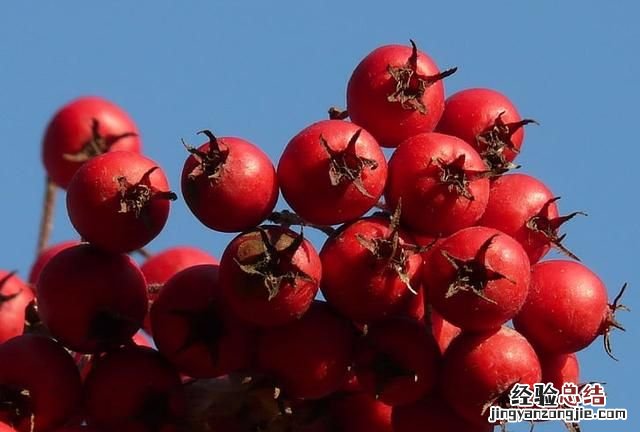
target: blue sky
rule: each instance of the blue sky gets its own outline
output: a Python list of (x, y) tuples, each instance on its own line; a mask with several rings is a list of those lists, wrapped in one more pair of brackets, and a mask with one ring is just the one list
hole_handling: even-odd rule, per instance
[[(237, 2), (148, 0), (97, 2), (38, 2), (27, 0), (3, 4), (0, 16), (0, 129), (1, 145), (0, 191), (2, 198), (0, 268), (17, 269), (25, 276), (33, 256), (44, 176), (40, 160), (40, 139), (48, 118), (62, 103), (82, 94), (102, 95), (125, 107), (139, 124), (147, 154), (165, 168), (176, 191), (185, 153), (179, 138), (198, 143), (195, 131), (208, 127), (219, 135), (238, 135), (257, 143), (276, 161), (288, 139), (311, 122), (324, 118), (327, 106), (344, 104), (345, 85), (352, 70), (361, 58), (378, 45), (414, 40), (443, 67), (459, 66), (458, 74), (446, 80), (447, 93), (469, 87), (491, 87), (505, 92), (526, 116), (536, 118), (542, 126), (529, 128), (520, 161), (525, 171), (544, 180), (561, 199), (562, 211), (587, 210), (589, 217), (576, 219), (567, 226), (567, 245), (604, 279), (613, 295), (624, 281), (631, 282), (626, 304), (637, 308), (639, 284), (637, 258), (640, 229), (638, 218), (636, 163), (640, 155), (637, 137), (639, 86), (637, 4), (631, 1), (541, 2), (488, 1), (478, 2), (355, 2), (323, 1)], [(608, 359), (598, 342), (581, 355), (584, 380), (607, 381), (610, 407), (629, 407), (631, 419), (625, 424), (592, 423), (583, 425), (584, 431), (639, 430), (640, 422), (636, 417), (640, 399), (636, 366), (638, 359), (638, 314), (620, 315), (629, 331), (613, 336), (619, 364)], [(150, 246), (151, 251), (177, 244), (193, 244), (220, 255), (229, 236), (212, 233), (199, 225), (180, 201), (176, 203), (166, 230)], [(74, 236), (60, 199), (54, 241)], [(563, 430), (560, 424), (539, 426), (539, 431)]]

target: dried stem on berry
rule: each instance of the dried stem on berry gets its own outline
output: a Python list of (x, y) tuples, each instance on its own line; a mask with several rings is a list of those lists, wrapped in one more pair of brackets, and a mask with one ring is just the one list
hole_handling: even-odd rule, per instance
[(85, 143), (81, 150), (76, 153), (63, 154), (63, 158), (68, 161), (75, 162), (85, 162), (90, 159), (105, 153), (118, 141), (124, 138), (137, 136), (137, 134), (132, 132), (126, 132), (122, 134), (110, 136), (102, 136), (99, 130), (100, 126), (99, 121), (93, 117), (91, 127), (92, 137)]
[(567, 215), (554, 218), (548, 218), (549, 207), (554, 203), (560, 199), (560, 197), (554, 197), (546, 202), (538, 213), (526, 222), (526, 227), (534, 232), (542, 234), (550, 243), (563, 253), (576, 261), (581, 260), (561, 243), (565, 239), (566, 234), (560, 235), (558, 233), (560, 226), (578, 215), (587, 216), (586, 213), (579, 211), (571, 213)]
[(390, 102), (396, 102), (400, 103), (403, 109), (417, 111), (425, 115), (427, 111), (422, 99), (426, 90), (435, 83), (455, 73), (458, 68), (451, 68), (435, 75), (428, 76), (419, 74), (417, 70), (418, 51), (414, 41), (410, 40), (412, 47), (412, 52), (406, 63), (401, 66), (396, 66), (388, 65), (387, 71), (395, 81), (395, 90), (386, 98)]
[(330, 120), (346, 120), (349, 116), (348, 111), (346, 110), (341, 109), (337, 107), (330, 107), (328, 110), (328, 115)]
[(221, 175), (223, 167), (229, 155), (229, 149), (222, 140), (218, 139), (210, 130), (201, 130), (196, 133), (204, 135), (209, 139), (209, 146), (206, 152), (201, 151), (194, 147), (189, 145), (183, 140), (181, 141), (187, 150), (196, 160), (198, 164), (188, 175), (189, 180), (195, 180), (204, 175), (213, 183), (217, 182)]
[(170, 191), (159, 191), (152, 186), (151, 187), (150, 176), (158, 167), (153, 167), (145, 173), (137, 183), (131, 184), (125, 176), (118, 177), (117, 181), (119, 185), (120, 199), (120, 208), (119, 213), (128, 213), (133, 212), (136, 218), (140, 217), (143, 210), (151, 200), (162, 199), (174, 201), (177, 199), (177, 195)]
[(335, 233), (336, 229), (331, 226), (315, 224), (310, 223), (301, 218), (298, 214), (285, 209), (285, 210), (273, 212), (266, 219), (278, 225), (288, 228), (292, 226), (307, 226), (318, 230), (329, 236), (333, 235)]
[(620, 303), (628, 284), (624, 283), (621, 289), (614, 299), (612, 303), (608, 305), (608, 310), (604, 319), (602, 331), (604, 336), (603, 339), (605, 351), (611, 358), (617, 361), (618, 360), (613, 354), (611, 340), (611, 331), (615, 328), (622, 331), (627, 331), (616, 318), (616, 311), (630, 311), (630, 308)]

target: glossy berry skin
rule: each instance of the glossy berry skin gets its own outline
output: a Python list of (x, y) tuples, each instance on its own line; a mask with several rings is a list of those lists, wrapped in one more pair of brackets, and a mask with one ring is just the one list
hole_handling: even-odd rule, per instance
[(38, 256), (35, 261), (32, 265), (29, 275), (28, 282), (33, 285), (36, 285), (38, 279), (41, 272), (44, 267), (52, 257), (63, 250), (64, 250), (77, 245), (81, 242), (72, 240), (55, 244), (43, 250)]
[[(143, 262), (140, 268), (146, 279), (148, 290), (148, 298), (150, 307), (158, 296), (161, 286), (165, 284), (171, 277), (180, 271), (193, 266), (203, 264), (209, 264), (213, 265), (218, 264), (217, 258), (202, 250), (194, 247), (186, 246), (178, 246), (166, 249), (153, 255)], [(144, 327), (146, 331), (151, 332), (151, 327), (148, 315), (145, 319)]]
[(397, 317), (375, 323), (368, 327), (367, 333), (360, 339), (356, 349), (354, 367), (358, 382), (367, 392), (382, 402), (392, 406), (396, 406), (414, 402), (424, 397), (434, 389), (440, 370), (440, 352), (432, 336), (424, 323), (401, 317)]
[(606, 287), (600, 278), (583, 264), (565, 260), (551, 260), (532, 265), (530, 293), (520, 312), (514, 319), (514, 326), (539, 350), (548, 353), (571, 353), (576, 352), (590, 345), (602, 332), (608, 317), (609, 310)]
[(443, 400), (440, 394), (406, 405), (395, 407), (392, 412), (392, 424), (394, 432), (422, 432), (426, 430), (430, 431), (445, 432), (490, 432), (494, 430), (493, 425), (475, 425), (458, 416)]
[(232, 315), (224, 303), (218, 281), (218, 265), (197, 265), (176, 273), (163, 287), (151, 309), (151, 319), (154, 340), (160, 352), (181, 372), (193, 378), (213, 378), (250, 367), (252, 359), (252, 351), (255, 344), (252, 330)]
[(434, 133), (425, 133), (408, 138), (395, 150), (389, 162), (389, 173), (385, 193), (385, 199), (390, 208), (396, 208), (401, 199), (402, 207), (401, 220), (407, 228), (417, 233), (430, 235), (435, 237), (446, 236), (476, 223), (485, 211), (489, 196), (489, 180), (484, 174), (487, 168), (477, 151), (464, 141), (451, 136)]
[(25, 310), (34, 297), (32, 289), (26, 284), (15, 274), (0, 270), (0, 344), (10, 339), (23, 333), (25, 325)]
[[(0, 398), (0, 421), (10, 424), (21, 432), (45, 432), (62, 425), (75, 414), (81, 401), (82, 389), (79, 373), (71, 357), (60, 344), (45, 336), (29, 334), (16, 337), (0, 345)], [(24, 390), (30, 395), (26, 399), (18, 394)], [(12, 412), (11, 402), (19, 412)], [(31, 428), (31, 415), (33, 415), (34, 429)]]
[(392, 407), (381, 402), (366, 393), (353, 393), (340, 396), (332, 400), (329, 405), (329, 412), (331, 424), (331, 431), (336, 432), (393, 432), (391, 421), (392, 411)]
[(356, 219), (366, 213), (377, 203), (383, 192), (387, 174), (387, 166), (384, 154), (376, 140), (367, 131), (352, 123), (340, 120), (327, 120), (315, 123), (304, 129), (289, 141), (280, 159), (278, 166), (278, 178), (284, 198), (295, 212), (305, 220), (314, 224), (327, 225), (335, 225)]
[(547, 383), (552, 383), (556, 389), (560, 390), (565, 383), (580, 384), (580, 369), (578, 359), (576, 353), (564, 354), (547, 354), (543, 353), (539, 355), (542, 371), (542, 382)]
[[(504, 175), (494, 180), (491, 184), (488, 203), (484, 214), (478, 223), (481, 225), (497, 229), (511, 236), (521, 243), (527, 253), (532, 264), (537, 262), (548, 253), (552, 246), (551, 238), (555, 236), (557, 239), (557, 230), (563, 219), (559, 219), (558, 209), (551, 191), (540, 180), (525, 174), (515, 173)], [(537, 218), (541, 223), (538, 228), (545, 229), (544, 220), (561, 222), (551, 227), (551, 237), (531, 226), (532, 218)]]
[(481, 333), (464, 333), (453, 340), (445, 354), (443, 362), (444, 368), (442, 387), (446, 402), (462, 417), (473, 424), (486, 425), (489, 411), (483, 412), (486, 405), (491, 402), (499, 403), (515, 383), (532, 385), (541, 381), (541, 367), (535, 351), (525, 338), (516, 331), (507, 327), (503, 327), (497, 331)]
[(507, 235), (496, 230), (478, 226), (461, 230), (444, 240), (431, 254), (424, 266), (423, 283), (427, 286), (428, 300), (444, 319), (463, 330), (482, 331), (496, 329), (516, 315), (526, 300), (529, 291), (530, 275), (530, 265), (527, 255), (519, 243)]
[(170, 432), (176, 431), (185, 414), (185, 401), (179, 373), (156, 351), (142, 347), (127, 347), (107, 354), (101, 358), (89, 374), (85, 382), (84, 402), (88, 425), (96, 427), (101, 430), (121, 430), (141, 432), (163, 431)]
[(258, 369), (273, 377), (286, 394), (293, 398), (318, 399), (333, 393), (342, 386), (347, 375), (348, 368), (351, 364), (354, 339), (353, 329), (348, 321), (334, 313), (325, 302), (315, 301), (307, 313), (299, 320), (283, 326), (264, 329), (258, 345)]
[(116, 347), (127, 342), (141, 326), (147, 310), (146, 284), (143, 275), (133, 260), (128, 255), (107, 253), (88, 244), (82, 244), (65, 250), (55, 255), (43, 269), (37, 286), (38, 310), (43, 323), (55, 338), (74, 351), (86, 353), (95, 353)]
[(0, 432), (17, 432), (16, 429), (13, 428), (7, 424), (2, 422), (0, 422)]
[(264, 221), (272, 211), (278, 198), (278, 186), (275, 169), (268, 156), (254, 144), (244, 139), (233, 137), (217, 138), (211, 134), (209, 141), (196, 149), (188, 148), (191, 154), (186, 160), (183, 168), (181, 184), (183, 197), (191, 211), (201, 223), (214, 230), (224, 232), (238, 232), (250, 229)]
[[(501, 153), (506, 163), (514, 160), (522, 146), (524, 138), (523, 120), (513, 103), (503, 94), (495, 90), (486, 88), (469, 88), (456, 93), (447, 98), (443, 114), (437, 126), (436, 131), (445, 134), (455, 136), (464, 140), (475, 148), (482, 155), (487, 155), (487, 151), (493, 150)], [(525, 124), (533, 121), (525, 120)]]
[[(343, 315), (357, 322), (364, 324), (405, 312), (407, 303), (414, 295), (402, 280), (394, 267), (390, 265), (390, 257), (395, 262), (402, 263), (403, 271), (407, 276), (410, 285), (418, 288), (422, 261), (421, 256), (406, 249), (411, 241), (403, 231), (399, 231), (397, 239), (397, 248), (393, 248), (394, 237), (390, 222), (383, 218), (373, 217), (359, 220), (347, 226), (326, 241), (320, 253), (323, 269), (322, 293), (330, 304)], [(387, 251), (394, 251), (394, 257), (387, 256)], [(372, 247), (367, 247), (366, 242), (373, 242)]]
[[(43, 139), (42, 156), (43, 162), (49, 178), (59, 186), (66, 189), (78, 168), (90, 158), (108, 151), (130, 151), (139, 153), (141, 149), (141, 143), (137, 127), (128, 114), (115, 104), (103, 98), (92, 96), (86, 96), (73, 100), (61, 108), (49, 122)], [(98, 136), (92, 131), (95, 126)], [(94, 125), (94, 118), (97, 122), (97, 126)]]
[(71, 222), (83, 239), (107, 251), (116, 253), (129, 252), (143, 247), (158, 235), (167, 221), (170, 207), (169, 200), (175, 199), (175, 195), (170, 192), (166, 176), (154, 161), (134, 152), (110, 152), (92, 159), (83, 165), (77, 172), (69, 186), (67, 196), (67, 209)]
[(267, 226), (256, 230), (241, 234), (231, 241), (225, 250), (220, 262), (219, 281), (226, 303), (237, 316), (247, 322), (262, 326), (275, 326), (285, 324), (296, 320), (304, 314), (310, 306), (318, 290), (322, 274), (322, 268), (320, 259), (312, 244), (295, 232), (279, 226)]
[[(358, 65), (350, 78), (347, 89), (347, 110), (352, 121), (370, 132), (383, 147), (396, 147), (405, 139), (411, 136), (434, 130), (444, 110), (444, 86), (439, 76), (440, 72), (434, 61), (426, 54), (420, 51), (413, 53), (411, 46), (395, 45), (388, 45), (377, 48), (367, 55)], [(406, 68), (411, 61), (413, 54), (417, 55), (408, 88), (404, 93), (396, 94), (399, 83), (390, 72), (390, 68)], [(410, 98), (417, 95), (422, 80), (426, 87), (421, 97)], [(403, 103), (402, 97), (409, 96)]]

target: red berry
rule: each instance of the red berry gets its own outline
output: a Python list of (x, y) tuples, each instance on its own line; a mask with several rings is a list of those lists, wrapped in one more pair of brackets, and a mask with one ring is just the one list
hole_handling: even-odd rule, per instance
[(34, 297), (32, 289), (19, 278), (14, 272), (10, 273), (0, 270), (0, 344), (10, 339), (23, 333), (25, 325), (25, 310)]
[[(161, 287), (174, 275), (180, 271), (193, 266), (203, 264), (218, 264), (218, 260), (213, 256), (206, 252), (197, 248), (186, 246), (179, 246), (166, 249), (153, 255), (142, 264), (140, 268), (145, 277), (147, 283), (149, 306), (151, 307), (158, 295)], [(145, 319), (144, 327), (146, 331), (151, 332), (151, 327), (148, 315)]]
[(532, 264), (537, 262), (554, 246), (570, 257), (577, 258), (561, 244), (565, 235), (559, 235), (558, 230), (562, 224), (579, 214), (584, 214), (580, 212), (572, 213), (566, 216), (559, 216), (556, 202), (559, 198), (553, 196), (552, 192), (541, 182), (533, 177), (520, 173), (503, 175), (491, 182), (488, 204), (484, 213), (478, 224), (497, 229), (511, 236), (521, 243), (527, 253)]
[(599, 277), (588, 268), (577, 262), (562, 260), (551, 260), (532, 265), (530, 291), (526, 301), (520, 312), (513, 320), (515, 328), (526, 336), (536, 348), (547, 353), (569, 353), (576, 352), (588, 346), (600, 335), (605, 335), (605, 347), (610, 355), (609, 334), (612, 327), (622, 328), (612, 315), (618, 309), (624, 309), (624, 306), (618, 304), (620, 294), (613, 304), (608, 305), (606, 287)]
[(109, 151), (120, 150), (136, 152), (141, 152), (141, 143), (136, 125), (126, 112), (110, 101), (97, 97), (81, 97), (70, 102), (61, 108), (49, 122), (43, 140), (43, 162), (49, 178), (62, 188), (67, 188), (74, 174), (81, 165), (91, 158)]
[(28, 280), (31, 285), (36, 285), (40, 274), (42, 270), (51, 258), (59, 252), (66, 249), (79, 244), (80, 242), (72, 240), (55, 244), (43, 250), (38, 256), (36, 260), (33, 264), (30, 271)]
[(274, 208), (278, 197), (278, 186), (275, 169), (268, 156), (255, 145), (243, 139), (231, 137), (217, 138), (209, 131), (200, 131), (209, 137), (209, 141), (198, 148), (186, 147), (191, 154), (185, 163), (182, 173), (182, 191), (185, 201), (198, 220), (211, 229), (224, 232), (238, 232), (250, 229), (264, 221)]
[(354, 340), (353, 329), (349, 322), (332, 312), (326, 303), (315, 301), (305, 315), (297, 321), (283, 326), (265, 329), (258, 346), (258, 366), (260, 370), (274, 377), (287, 396), (294, 398), (318, 399), (333, 393), (343, 385), (352, 359), (352, 349)]
[(460, 417), (442, 400), (440, 395), (438, 395), (409, 404), (393, 408), (392, 416), (393, 432), (424, 432), (425, 430), (437, 432), (490, 432), (494, 430), (493, 425), (487, 424), (482, 426), (471, 424), (464, 419)]
[(113, 348), (128, 342), (141, 326), (147, 309), (146, 285), (144, 277), (133, 260), (124, 254), (108, 254), (86, 243), (65, 250), (55, 255), (43, 269), (37, 286), (38, 308), (42, 321), (54, 337), (70, 349), (80, 352), (94, 353)]
[(572, 383), (577, 385), (580, 383), (579, 378), (580, 369), (578, 359), (576, 353), (566, 354), (549, 354), (543, 353), (539, 355), (542, 371), (542, 382), (547, 383), (552, 383), (555, 389), (560, 390), (565, 383)]
[(75, 414), (81, 401), (82, 388), (79, 373), (72, 359), (62, 346), (47, 337), (31, 334), (16, 337), (0, 345), (0, 421), (10, 424), (21, 432), (45, 432), (62, 425)]
[(298, 133), (287, 145), (280, 159), (278, 167), (278, 177), (284, 198), (295, 212), (305, 220), (314, 224), (333, 225), (346, 222), (362, 216), (376, 204), (383, 192), (387, 173), (387, 165), (384, 155), (377, 142), (368, 132), (349, 122), (338, 120), (328, 120), (315, 123)]
[(426, 133), (411, 137), (402, 143), (394, 152), (389, 162), (389, 174), (385, 194), (386, 203), (393, 209), (402, 203), (402, 222), (412, 231), (437, 237), (451, 234), (458, 230), (475, 224), (482, 215), (485, 210), (489, 196), (489, 180), (486, 176), (486, 166), (476, 151), (469, 144), (455, 137), (434, 133)]
[(83, 239), (105, 250), (113, 252), (129, 252), (143, 247), (158, 235), (164, 226), (169, 214), (169, 200), (174, 200), (176, 196), (169, 189), (167, 180), (162, 170), (151, 160), (133, 152), (110, 152), (86, 162), (77, 172), (69, 186), (67, 197), (67, 209), (72, 223)]
[(373, 397), (366, 393), (354, 393), (338, 397), (330, 402), (329, 409), (332, 425), (332, 431), (337, 432), (393, 432), (391, 423), (392, 407), (374, 399)]
[(503, 327), (496, 331), (486, 333), (465, 333), (455, 338), (444, 355), (444, 370), (442, 386), (447, 403), (461, 416), (471, 423), (486, 426), (490, 406), (503, 404), (512, 386), (517, 383), (532, 385), (541, 381), (541, 370), (538, 358), (534, 350), (525, 338), (516, 331), (507, 327)]
[(517, 166), (510, 164), (517, 156), (521, 148), (524, 137), (524, 125), (537, 122), (530, 119), (522, 119), (516, 108), (506, 96), (495, 90), (484, 88), (472, 88), (455, 93), (446, 100), (444, 111), (436, 130), (441, 133), (455, 136), (464, 140), (476, 148), (490, 168), (496, 173), (500, 173)]
[(129, 347), (107, 354), (99, 360), (88, 376), (85, 383), (85, 404), (88, 425), (104, 430), (133, 431), (175, 431), (183, 419), (185, 412), (185, 401), (180, 377), (170, 364), (156, 351), (141, 347)]
[(529, 288), (530, 274), (530, 266), (528, 258), (521, 245), (509, 236), (493, 229), (482, 227), (471, 227), (457, 232), (440, 243), (424, 264), (423, 283), (428, 286), (427, 291), (428, 300), (433, 306), (446, 320), (463, 329), (477, 331), (496, 329), (515, 316), (525, 302)]
[(444, 87), (441, 80), (455, 72), (455, 68), (441, 73), (433, 60), (423, 52), (417, 50), (416, 45), (411, 41), (412, 46), (390, 45), (379, 47), (366, 56), (355, 69), (349, 81), (347, 91), (347, 110), (352, 121), (366, 129), (385, 147), (395, 147), (406, 138), (421, 133), (433, 131), (444, 110)]
[(275, 226), (267, 226), (239, 235), (228, 245), (223, 254), (220, 265), (220, 284), (227, 302), (232, 311), (245, 321), (262, 326), (282, 325), (300, 318), (310, 306), (317, 293), (322, 273), (320, 258), (311, 243), (298, 234), (286, 228)]
[(7, 424), (2, 422), (0, 422), (0, 432), (17, 432), (16, 429), (13, 428)]
[(423, 323), (402, 317), (397, 317), (378, 322), (369, 326), (366, 333), (359, 342), (356, 350), (354, 367), (358, 381), (363, 388), (378, 400), (392, 406), (396, 406), (413, 402), (427, 395), (434, 388), (439, 371), (440, 353), (432, 335)]
[(422, 260), (421, 256), (409, 242), (405, 233), (399, 230), (397, 211), (391, 222), (381, 217), (375, 217), (359, 220), (347, 226), (325, 242), (320, 254), (323, 267), (323, 276), (322, 291), (328, 302), (342, 314), (357, 322), (366, 323), (404, 312), (408, 299), (416, 294), (411, 292), (413, 286), (418, 287)]
[(231, 314), (222, 300), (218, 279), (218, 266), (210, 265), (196, 265), (177, 273), (165, 284), (151, 309), (151, 317), (154, 339), (159, 351), (183, 373), (195, 378), (208, 378), (220, 376), (246, 368), (250, 365), (254, 343), (250, 329)]

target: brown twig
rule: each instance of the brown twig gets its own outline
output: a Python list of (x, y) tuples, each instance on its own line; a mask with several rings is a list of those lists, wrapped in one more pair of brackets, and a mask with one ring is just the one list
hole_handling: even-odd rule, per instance
[(40, 226), (39, 234), (36, 253), (38, 255), (47, 247), (53, 228), (55, 206), (57, 190), (57, 187), (51, 179), (47, 177), (46, 182)]
[(136, 253), (145, 259), (149, 259), (152, 255), (153, 254), (144, 248), (140, 248), (132, 252), (135, 253)]

